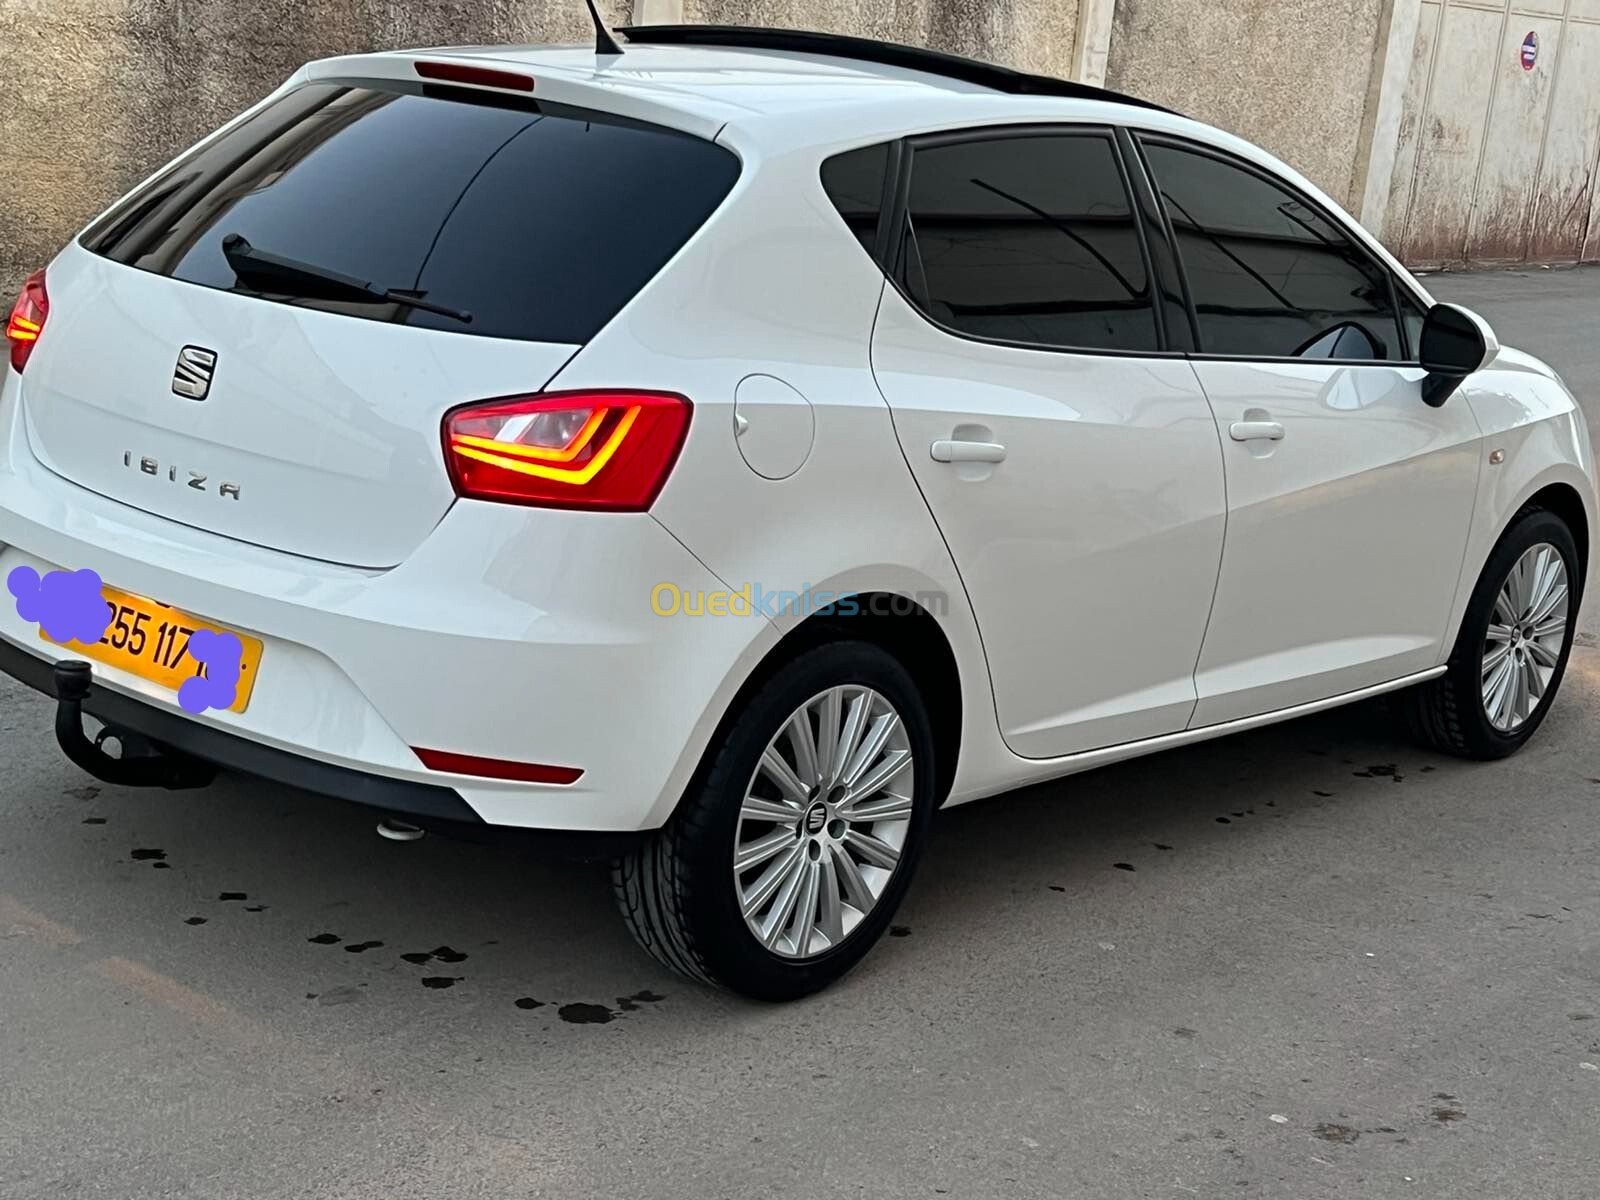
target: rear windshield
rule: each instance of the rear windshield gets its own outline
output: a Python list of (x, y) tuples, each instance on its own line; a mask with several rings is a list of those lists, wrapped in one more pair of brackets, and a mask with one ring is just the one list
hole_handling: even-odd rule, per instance
[[(600, 113), (445, 87), (360, 83), (317, 83), (295, 89), (211, 144), (186, 156), (98, 221), (81, 239), (86, 248), (132, 267), (195, 284), (358, 317), (493, 337), (569, 343), (587, 342), (643, 286), (705, 221), (738, 179), (739, 162), (731, 152), (702, 139)], [(242, 245), (258, 260), (271, 255), (279, 270), (263, 273), (237, 254)], [(302, 265), (345, 277), (337, 286), (297, 270)], [(389, 300), (351, 290), (352, 280), (370, 284)], [(425, 308), (395, 301), (394, 292), (426, 302)]]

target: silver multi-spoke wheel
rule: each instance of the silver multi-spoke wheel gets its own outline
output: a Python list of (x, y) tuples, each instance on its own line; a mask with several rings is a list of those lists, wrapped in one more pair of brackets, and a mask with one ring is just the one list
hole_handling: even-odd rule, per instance
[(738, 901), (749, 929), (769, 951), (786, 958), (809, 958), (841, 944), (876, 906), (898, 866), (913, 816), (914, 764), (906, 725), (890, 701), (870, 687), (845, 685), (822, 691), (795, 710), (767, 745), (744, 793), (735, 836), (733, 875)]
[(1490, 618), (1483, 653), (1481, 679), (1484, 710), (1495, 730), (1512, 734), (1531, 718), (1554, 677), (1566, 637), (1569, 614), (1569, 586), (1565, 561), (1555, 546), (1540, 542), (1523, 553), (1499, 589)]

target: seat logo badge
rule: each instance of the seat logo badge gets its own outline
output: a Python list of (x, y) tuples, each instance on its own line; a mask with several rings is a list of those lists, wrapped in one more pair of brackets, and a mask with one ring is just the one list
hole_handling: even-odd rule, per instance
[(807, 833), (813, 835), (820, 833), (827, 821), (827, 813), (823, 805), (817, 803), (807, 812), (805, 821)]
[(177, 395), (199, 401), (207, 397), (214, 373), (217, 357), (215, 352), (198, 346), (186, 345), (180, 350), (170, 389)]

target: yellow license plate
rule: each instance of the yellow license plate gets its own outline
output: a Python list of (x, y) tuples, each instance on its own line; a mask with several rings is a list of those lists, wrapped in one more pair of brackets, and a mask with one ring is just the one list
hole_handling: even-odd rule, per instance
[(176, 693), (184, 681), (202, 672), (200, 663), (187, 653), (189, 637), (197, 630), (234, 634), (243, 645), (240, 676), (235, 699), (229, 711), (243, 712), (249, 701), (263, 651), (262, 641), (200, 619), (145, 598), (103, 587), (102, 594), (113, 610), (111, 623), (98, 643), (87, 645), (74, 641), (58, 642), (40, 630), (42, 640), (74, 648), (90, 658), (114, 666)]

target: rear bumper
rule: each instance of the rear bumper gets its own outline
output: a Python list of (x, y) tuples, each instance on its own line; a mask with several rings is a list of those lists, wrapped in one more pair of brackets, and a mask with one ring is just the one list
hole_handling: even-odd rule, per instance
[[(669, 817), (731, 696), (778, 634), (760, 614), (711, 618), (661, 617), (651, 609), (651, 588), (667, 581), (689, 594), (725, 586), (648, 514), (589, 514), (460, 501), (403, 564), (384, 572), (343, 567), (256, 547), (139, 511), (60, 479), (33, 457), (18, 410), (19, 377), (6, 372), (0, 392), (0, 578), (15, 567), (95, 569), (106, 583), (262, 639), (265, 653), (247, 711), (186, 714), (172, 693), (122, 670), (95, 663), (92, 713), (216, 763), (310, 790), (421, 817), (418, 805), (466, 809), (464, 822), (572, 833), (628, 833), (657, 828)], [(43, 641), (0, 591), (0, 639), (7, 671), (47, 691), (51, 666), (73, 652)], [(526, 783), (427, 770), (412, 747), (511, 761), (581, 768), (573, 785)]]
[[(96, 687), (83, 704), (83, 710), (108, 725), (132, 731), (223, 768), (260, 777), (292, 787), (404, 815), (440, 821), (481, 823), (481, 819), (453, 788), (382, 777), (297, 756), (184, 718), (105, 687)], [(0, 671), (40, 692), (53, 697), (52, 662), (0, 637)]]
[[(145, 739), (224, 769), (399, 816), (426, 829), (471, 841), (499, 840), (497, 834), (530, 834), (525, 844), (567, 858), (601, 858), (622, 853), (638, 843), (641, 833), (505, 830), (487, 825), (454, 788), (386, 777), (305, 758), (200, 724), (103, 687), (93, 689), (81, 708), (109, 727), (142, 735)], [(0, 672), (42, 693), (53, 696), (50, 662), (0, 637)]]

